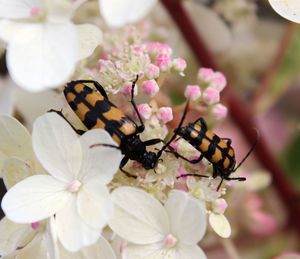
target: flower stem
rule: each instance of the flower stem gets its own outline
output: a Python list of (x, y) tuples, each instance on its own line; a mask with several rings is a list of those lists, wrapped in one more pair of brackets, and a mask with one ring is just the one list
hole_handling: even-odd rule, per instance
[[(254, 152), (257, 154), (257, 158), (266, 169), (271, 173), (273, 180), (273, 184), (277, 191), (289, 215), (289, 223), (291, 224), (300, 236), (300, 222), (298, 218), (300, 214), (300, 208), (297, 197), (298, 197), (293, 185), (289, 181), (277, 162), (274, 158), (269, 147), (267, 146), (262, 134)], [(160, 0), (163, 4), (176, 24), (198, 60), (203, 66), (212, 68), (221, 71), (213, 55), (202, 39), (201, 35), (199, 35), (195, 27), (188, 14), (182, 5), (181, 1), (171, 0)], [(231, 117), (237, 125), (244, 136), (251, 145), (255, 142), (256, 136), (254, 129), (258, 128), (256, 124), (253, 116), (244, 101), (241, 100), (234, 91), (232, 87), (228, 84), (224, 91), (222, 97), (227, 103)]]

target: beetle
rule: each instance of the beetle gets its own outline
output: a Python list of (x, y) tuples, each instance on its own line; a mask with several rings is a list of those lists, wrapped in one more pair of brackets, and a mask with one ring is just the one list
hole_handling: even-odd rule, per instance
[[(91, 148), (98, 146), (107, 146), (121, 150), (124, 155), (119, 167), (122, 172), (131, 177), (137, 178), (130, 174), (123, 169), (129, 159), (137, 161), (147, 170), (155, 168), (163, 152), (171, 142), (166, 143), (157, 153), (146, 150), (147, 146), (154, 145), (164, 141), (158, 138), (142, 141), (139, 134), (143, 132), (145, 127), (134, 100), (134, 88), (138, 79), (138, 75), (132, 84), (131, 95), (131, 102), (140, 122), (139, 127), (135, 122), (112, 103), (110, 102), (106, 93), (102, 86), (98, 82), (91, 80), (82, 80), (72, 81), (68, 83), (64, 90), (64, 94), (67, 101), (74, 112), (88, 129), (102, 128), (106, 130), (111, 136), (118, 146), (103, 144), (100, 143), (92, 145)], [(97, 91), (86, 84), (93, 84)], [(61, 116), (63, 116), (61, 112), (55, 111)], [(84, 133), (75, 129), (80, 134)]]
[[(178, 136), (184, 139), (190, 143), (194, 148), (198, 150), (201, 154), (198, 159), (190, 160), (174, 151), (171, 147), (168, 148), (175, 156), (181, 158), (190, 163), (194, 164), (200, 162), (204, 157), (212, 164), (213, 168), (213, 178), (220, 176), (222, 180), (221, 181), (217, 189), (218, 191), (223, 181), (224, 180), (233, 180), (244, 181), (247, 179), (244, 177), (230, 177), (230, 175), (238, 169), (253, 151), (258, 141), (258, 132), (256, 131), (257, 135), (256, 140), (248, 152), (238, 165), (236, 167), (236, 162), (234, 149), (231, 145), (232, 142), (230, 138), (222, 138), (209, 129), (205, 121), (202, 117), (199, 118), (195, 121), (183, 127), (182, 126), (187, 113), (188, 107), (188, 103), (187, 101), (183, 115), (180, 122), (178, 126), (174, 131), (173, 140)], [(188, 174), (183, 176), (191, 175), (193, 176), (206, 177), (208, 176), (196, 174)]]

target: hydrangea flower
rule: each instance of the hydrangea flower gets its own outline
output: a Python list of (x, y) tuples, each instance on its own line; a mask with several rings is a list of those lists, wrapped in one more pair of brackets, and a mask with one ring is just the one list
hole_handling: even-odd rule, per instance
[(109, 225), (119, 236), (130, 242), (123, 250), (123, 258), (137, 259), (144, 258), (149, 258), (163, 259), (167, 258), (196, 259), (206, 258), (205, 254), (197, 244), (204, 236), (206, 229), (206, 214), (203, 204), (193, 198), (187, 193), (180, 191), (173, 191), (169, 196), (164, 206), (157, 200), (149, 194), (139, 189), (130, 187), (121, 187), (112, 192), (112, 197), (115, 207), (114, 213)]
[(141, 19), (146, 16), (157, 2), (157, 0), (99, 0), (100, 11), (105, 21), (109, 26), (118, 27), (125, 25), (129, 23), (133, 23)]
[(294, 22), (299, 23), (300, 23), (300, 2), (297, 0), (269, 0), (269, 2), (273, 8), (278, 14), (287, 19)]
[(54, 113), (49, 113), (36, 120), (33, 130), (33, 146), (34, 152), (40, 162), (50, 175), (34, 175), (18, 183), (7, 192), (2, 201), (2, 208), (9, 219), (18, 223), (31, 223), (45, 219), (55, 214), (55, 227), (59, 240), (68, 251), (76, 251), (85, 246), (93, 244), (100, 236), (101, 230), (107, 223), (112, 213), (112, 205), (106, 184), (110, 182), (118, 167), (122, 158), (120, 151), (116, 149), (104, 147), (90, 150), (89, 146), (95, 143), (104, 143), (115, 145), (108, 133), (100, 129), (89, 131), (79, 138), (72, 128), (59, 116)]
[(83, 1), (79, 0), (75, 1), (65, 0), (0, 0), (0, 7), (0, 39), (7, 43), (7, 63), (10, 75), (19, 86), (31, 91), (39, 91), (48, 88), (56, 87), (64, 83), (70, 78), (74, 71), (78, 60), (88, 57), (101, 41), (102, 37), (101, 31), (95, 26), (90, 24), (76, 25), (71, 22), (71, 18), (78, 7)]

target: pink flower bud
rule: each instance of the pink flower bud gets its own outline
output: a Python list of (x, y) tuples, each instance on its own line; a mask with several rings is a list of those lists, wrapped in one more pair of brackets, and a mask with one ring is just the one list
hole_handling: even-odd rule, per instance
[(213, 211), (216, 213), (223, 214), (228, 206), (228, 205), (225, 199), (219, 198), (221, 199), (217, 199), (214, 201), (212, 207), (213, 205)]
[(215, 104), (216, 103), (220, 101), (220, 95), (219, 91), (212, 87), (208, 87), (207, 90), (206, 88), (202, 95), (203, 101), (209, 105)]
[(227, 81), (224, 75), (220, 72), (216, 72), (215, 71), (214, 76), (211, 82), (211, 86), (221, 92), (225, 87), (227, 83)]
[(156, 81), (152, 79), (153, 80), (147, 80), (143, 82), (142, 87), (143, 92), (151, 97), (155, 96), (158, 92), (159, 91), (159, 87)]
[(149, 119), (152, 113), (152, 110), (150, 106), (146, 103), (142, 104), (141, 104), (137, 106), (139, 114), (140, 114), (143, 119)]
[(35, 222), (31, 223), (31, 227), (33, 230), (37, 230), (38, 229), (40, 225), (39, 221), (37, 222)]
[(158, 118), (163, 122), (166, 123), (172, 120), (173, 118), (172, 108), (170, 107), (161, 107), (159, 110), (158, 114)]
[(220, 120), (226, 117), (227, 115), (227, 107), (226, 107), (223, 105), (219, 103), (215, 105), (212, 109), (212, 113), (213, 117), (217, 120)]
[[(126, 96), (131, 96), (132, 84), (132, 82), (125, 82), (123, 85), (123, 86), (120, 91), (121, 91), (122, 94)], [(134, 96), (136, 96), (138, 92), (138, 87), (139, 86), (135, 85), (134, 92)]]
[(30, 16), (32, 17), (37, 16), (41, 13), (41, 9), (38, 7), (32, 7), (30, 11)]
[(187, 65), (186, 61), (184, 59), (180, 58), (177, 58), (173, 60), (173, 68), (174, 70), (180, 72), (183, 76), (183, 71), (186, 69)]
[(159, 67), (153, 64), (149, 64), (146, 69), (145, 74), (148, 79), (154, 79), (159, 77), (160, 71)]
[(208, 82), (212, 80), (214, 76), (214, 71), (210, 68), (200, 68), (198, 72), (198, 78), (199, 80)]
[(266, 213), (262, 211), (254, 211), (250, 216), (252, 220), (252, 223), (250, 227), (253, 233), (254, 233), (257, 235), (262, 235), (262, 236), (271, 234), (277, 229), (277, 225), (275, 220), (271, 215)]
[(199, 86), (197, 85), (188, 85), (185, 90), (185, 93), (184, 94), (186, 98), (191, 100), (194, 101), (198, 99), (201, 95), (201, 91)]
[(155, 63), (161, 70), (162, 71), (166, 71), (171, 68), (172, 64), (171, 58), (169, 54), (159, 54), (156, 58)]

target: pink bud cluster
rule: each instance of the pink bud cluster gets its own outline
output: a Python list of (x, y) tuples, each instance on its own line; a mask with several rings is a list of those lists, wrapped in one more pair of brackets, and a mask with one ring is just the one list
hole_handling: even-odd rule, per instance
[(198, 84), (192, 85), (188, 85), (185, 90), (185, 97), (194, 102), (198, 102), (203, 104), (208, 107), (213, 117), (217, 120), (224, 118), (227, 114), (227, 109), (224, 105), (220, 104), (220, 93), (225, 87), (227, 82), (225, 76), (220, 72), (216, 72), (209, 68), (200, 68), (198, 72), (197, 78), (198, 80)]
[(149, 106), (149, 104), (146, 103), (138, 105), (138, 111), (142, 118), (147, 120), (151, 118), (156, 120), (156, 119), (160, 120), (163, 124), (167, 123), (172, 120), (173, 120), (173, 112), (171, 107), (161, 107), (157, 110), (156, 111)]

